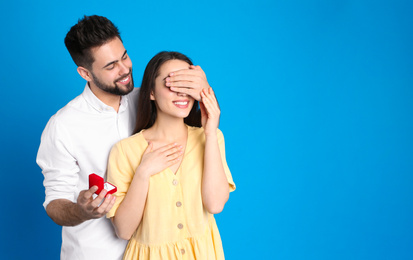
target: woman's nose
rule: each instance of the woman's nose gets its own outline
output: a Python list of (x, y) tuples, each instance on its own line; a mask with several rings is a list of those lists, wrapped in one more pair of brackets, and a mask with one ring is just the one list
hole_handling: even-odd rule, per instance
[(178, 92), (177, 91), (177, 95), (182, 97), (186, 97), (188, 95), (186, 93)]

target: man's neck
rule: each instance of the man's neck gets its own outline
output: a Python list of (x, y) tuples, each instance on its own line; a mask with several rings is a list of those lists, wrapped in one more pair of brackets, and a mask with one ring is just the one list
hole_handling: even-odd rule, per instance
[(113, 108), (114, 108), (115, 111), (118, 112), (120, 106), (121, 96), (114, 94), (112, 94), (102, 90), (93, 84), (92, 85), (89, 81), (88, 83), (89, 87), (95, 96), (105, 104)]

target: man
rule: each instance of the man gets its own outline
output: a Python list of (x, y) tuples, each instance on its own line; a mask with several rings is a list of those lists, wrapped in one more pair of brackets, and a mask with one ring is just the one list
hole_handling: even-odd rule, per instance
[[(105, 215), (113, 206), (115, 197), (102, 190), (97, 197), (92, 195), (97, 191), (96, 185), (89, 189), (88, 182), (88, 174), (95, 173), (105, 178), (108, 155), (112, 146), (120, 140), (129, 136), (133, 131), (137, 114), (136, 107), (138, 89), (134, 87), (132, 72), (132, 63), (123, 44), (117, 27), (104, 16), (86, 16), (70, 29), (65, 38), (65, 44), (77, 67), (78, 74), (87, 81), (84, 92), (74, 99), (52, 116), (43, 132), (36, 162), (42, 169), (46, 194), (44, 205), (47, 213), (54, 222), (62, 226), (62, 238), (61, 259), (98, 259), (103, 260), (121, 259), (127, 242), (116, 237), (113, 227)], [(165, 85), (173, 91), (185, 93), (200, 101), (200, 91), (209, 86), (204, 73), (199, 66), (194, 66), (189, 69), (175, 72), (166, 79)]]

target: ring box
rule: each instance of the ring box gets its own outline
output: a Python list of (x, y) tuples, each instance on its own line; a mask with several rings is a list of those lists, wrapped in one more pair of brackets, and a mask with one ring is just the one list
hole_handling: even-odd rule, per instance
[(89, 175), (89, 188), (91, 188), (93, 186), (97, 186), (98, 188), (98, 190), (94, 193), (98, 195), (99, 195), (102, 190), (105, 189), (107, 192), (107, 194), (112, 194), (116, 192), (117, 191), (117, 187), (114, 185), (108, 182), (105, 182), (103, 178), (98, 175), (94, 173), (93, 173)]

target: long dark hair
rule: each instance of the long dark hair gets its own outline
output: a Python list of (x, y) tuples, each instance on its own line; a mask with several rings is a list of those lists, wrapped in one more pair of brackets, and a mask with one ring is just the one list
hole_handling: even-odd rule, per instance
[[(152, 127), (156, 120), (157, 116), (157, 109), (154, 101), (150, 99), (150, 93), (154, 90), (156, 78), (159, 76), (159, 69), (166, 61), (173, 60), (181, 60), (188, 63), (189, 65), (193, 65), (192, 61), (184, 54), (177, 52), (172, 52), (162, 51), (154, 56), (149, 62), (146, 67), (143, 77), (138, 99), (138, 113), (134, 133), (137, 133), (144, 129)], [(201, 115), (198, 102), (196, 99), (188, 116), (184, 120), (185, 124), (192, 126), (201, 127)]]

